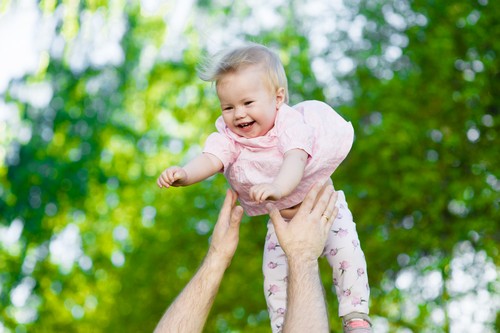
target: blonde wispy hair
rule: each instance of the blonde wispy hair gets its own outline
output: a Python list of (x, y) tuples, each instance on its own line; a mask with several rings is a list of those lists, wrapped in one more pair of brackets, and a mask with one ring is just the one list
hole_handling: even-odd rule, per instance
[(271, 88), (276, 91), (280, 88), (284, 88), (285, 92), (285, 103), (288, 103), (288, 87), (286, 75), (284, 68), (277, 54), (268, 48), (262, 45), (254, 43), (246, 43), (248, 44), (227, 49), (217, 53), (212, 58), (207, 58), (202, 62), (198, 68), (198, 75), (202, 80), (217, 83), (225, 74), (232, 73), (251, 65), (256, 65), (261, 66)]

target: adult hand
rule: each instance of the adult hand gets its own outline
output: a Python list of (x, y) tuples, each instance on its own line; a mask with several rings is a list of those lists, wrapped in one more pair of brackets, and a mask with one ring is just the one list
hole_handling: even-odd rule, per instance
[(225, 261), (229, 265), (238, 245), (239, 237), (239, 230), (241, 219), (243, 215), (243, 208), (240, 206), (236, 206), (237, 194), (228, 188), (223, 205), (221, 209), (212, 235), (211, 242), (207, 257), (211, 257), (215, 256)]
[(306, 196), (299, 209), (292, 220), (287, 223), (282, 217), (279, 211), (274, 205), (270, 203), (266, 205), (271, 219), (275, 229), (278, 240), (281, 246), (288, 258), (300, 256), (304, 259), (313, 260), (317, 260), (322, 253), (332, 225), (338, 213), (338, 209), (335, 205), (337, 199), (337, 195), (332, 185), (316, 183)]
[(243, 213), (243, 209), (239, 206), (235, 206), (237, 195), (233, 191), (228, 190), (216, 224), (214, 230), (210, 247), (207, 255), (203, 263), (194, 276), (176, 299), (169, 307), (155, 329), (155, 333), (167, 333), (202, 332), (204, 326), (208, 315), (213, 303), (225, 271), (229, 265), (234, 254), (239, 240), (239, 226)]

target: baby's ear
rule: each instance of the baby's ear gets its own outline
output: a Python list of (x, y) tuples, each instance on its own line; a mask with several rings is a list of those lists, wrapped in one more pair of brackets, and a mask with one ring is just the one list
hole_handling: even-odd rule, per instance
[(276, 107), (278, 108), (282, 107), (281, 106), (285, 101), (285, 89), (282, 87), (281, 87), (277, 89), (276, 94)]

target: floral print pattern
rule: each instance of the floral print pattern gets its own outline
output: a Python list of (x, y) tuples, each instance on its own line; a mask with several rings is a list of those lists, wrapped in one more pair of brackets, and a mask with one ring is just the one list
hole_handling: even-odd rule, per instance
[[(356, 227), (342, 191), (338, 191), (339, 213), (332, 227), (332, 233), (327, 241), (323, 255), (328, 261), (332, 268), (333, 284), (339, 304), (339, 317), (354, 312), (368, 313), (368, 307), (370, 291), (368, 281), (365, 258), (356, 231)], [(287, 264), (285, 255), (279, 244), (271, 222), (269, 220), (264, 253), (263, 269), (264, 277), (264, 287), (273, 333), (281, 333), (286, 307)]]

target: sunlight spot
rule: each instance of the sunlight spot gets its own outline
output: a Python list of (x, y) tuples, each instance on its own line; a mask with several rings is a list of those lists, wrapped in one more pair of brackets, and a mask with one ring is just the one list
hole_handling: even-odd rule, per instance
[(463, 217), (467, 215), (468, 213), (468, 209), (465, 203), (466, 202), (464, 202), (460, 200), (451, 200), (448, 204), (448, 209), (452, 214)]
[(431, 162), (435, 162), (439, 159), (439, 155), (437, 151), (430, 149), (432, 150), (428, 150), (426, 156), (427, 160)]
[(481, 15), (479, 11), (478, 10), (474, 10), (468, 15), (467, 20), (468, 24), (473, 25), (475, 25), (479, 19)]
[(24, 226), (24, 224), (22, 220), (18, 218), (15, 218), (11, 223), (9, 227), (6, 227), (0, 226), (0, 242), (6, 246), (7, 247), (12, 245), (18, 242), (22, 233)]
[(401, 310), (402, 311), (402, 315), (405, 320), (412, 321), (416, 319), (419, 316), (420, 312), (419, 308), (418, 303), (415, 302), (414, 299), (406, 299), (404, 300), (403, 301), (403, 306)]
[(92, 259), (89, 257), (85, 255), (84, 255), (80, 257), (78, 261), (79, 266), (84, 270), (89, 270), (92, 268), (93, 264)]
[(43, 261), (41, 260), (45, 259), (48, 254), (48, 249), (45, 242), (37, 247), (28, 249), (26, 256), (22, 265), (22, 270), (23, 274), (27, 275), (32, 274), (35, 268), (38, 261)]
[(421, 282), (424, 287), (422, 291), (422, 296), (425, 300), (430, 301), (438, 298), (441, 294), (443, 286), (443, 279), (440, 271), (435, 270), (426, 273), (423, 277)]
[(413, 216), (409, 215), (403, 218), (402, 223), (403, 228), (407, 229), (408, 230), (413, 228), (414, 224), (414, 220)]
[(142, 225), (145, 227), (152, 227), (155, 223), (156, 212), (156, 208), (152, 206), (147, 206), (142, 209)]
[[(12, 312), (15, 320), (18, 324), (28, 324), (34, 322), (38, 318), (38, 314), (36, 308), (32, 307), (27, 306), (19, 308), (14, 308)], [(16, 332), (17, 333), (17, 329)]]
[(482, 122), (485, 126), (490, 127), (492, 127), (494, 124), (493, 117), (489, 114), (485, 114), (482, 118)]
[(474, 143), (478, 141), (480, 137), (480, 132), (477, 128), (473, 127), (474, 128), (470, 128), (467, 132), (467, 137), (469, 141)]
[(114, 266), (118, 267), (122, 267), (124, 265), (125, 261), (125, 257), (123, 253), (124, 252), (118, 251), (120, 250), (116, 250), (112, 253), (111, 260)]
[(432, 310), (431, 314), (431, 318), (433, 322), (441, 327), (445, 322), (446, 317), (444, 312), (443, 309), (439, 308), (436, 308)]
[(71, 311), (72, 316), (76, 319), (80, 319), (84, 317), (85, 312), (82, 306), (76, 304), (72, 306)]
[(409, 269), (405, 269), (401, 271), (400, 272), (397, 277), (395, 283), (396, 287), (400, 290), (408, 290), (412, 286), (415, 281), (415, 279), (416, 275), (414, 271)]
[(124, 241), (128, 238), (129, 234), (128, 229), (125, 227), (121, 225), (118, 226), (113, 229), (113, 237), (116, 241), (120, 241), (120, 242)]
[(58, 209), (56, 205), (57, 204), (52, 203), (48, 203), (45, 207), (45, 214), (50, 217), (55, 216), (57, 213)]
[(37, 31), (40, 27), (40, 15), (35, 1), (23, 1), (12, 6), (6, 13), (2, 13), (0, 23), (0, 45), (2, 45), (2, 61), (0, 61), (0, 94), (6, 90), (11, 79), (20, 78), (27, 73), (34, 73), (38, 67), (39, 61), (39, 52), (42, 33), (38, 34)]
[(488, 174), (486, 177), (486, 183), (492, 187), (495, 191), (500, 191), (500, 182), (499, 180), (496, 176), (492, 174)]
[(351, 23), (351, 24), (348, 30), (348, 35), (351, 40), (355, 42), (358, 42), (362, 40), (363, 34), (363, 29), (365, 26), (367, 21), (365, 16), (361, 15), (357, 15)]
[(23, 307), (26, 303), (30, 295), (31, 295), (32, 291), (36, 284), (36, 281), (31, 277), (26, 277), (11, 291), (10, 296), (12, 304), (17, 307)]
[(181, 153), (184, 145), (182, 140), (176, 139), (171, 139), (169, 142), (168, 148), (172, 154), (177, 154)]
[(110, 15), (106, 18), (103, 10), (98, 10), (94, 12), (85, 10), (80, 13), (81, 26), (77, 36), (67, 47), (68, 53), (68, 60), (71, 70), (76, 73), (82, 72), (90, 66), (97, 68), (102, 68), (107, 65), (120, 66), (126, 58), (120, 44), (123, 36), (126, 30), (126, 25), (124, 17), (117, 15)]
[(53, 89), (51, 84), (47, 82), (38, 82), (40, 83), (23, 84), (19, 84), (13, 85), (10, 91), (13, 97), (17, 98), (18, 100), (29, 104), (36, 108), (46, 108), (51, 100), (53, 96)]
[(85, 308), (92, 310), (96, 309), (96, 308), (98, 304), (98, 299), (93, 295), (88, 295), (85, 300), (85, 305), (84, 303)]
[(397, 33), (392, 33), (389, 39), (392, 45), (402, 48), (403, 48), (407, 47), (409, 42), (409, 38), (405, 35)]
[(464, 80), (470, 82), (474, 81), (475, 77), (475, 72), (470, 69), (465, 69), (463, 72), (463, 76)]
[(408, 254), (402, 253), (403, 254), (399, 254), (397, 258), (397, 261), (400, 266), (403, 267), (407, 266), (410, 262), (410, 258)]
[(385, 59), (390, 62), (393, 62), (397, 60), (401, 57), (402, 53), (402, 49), (400, 47), (391, 45), (386, 48), (384, 55)]
[(430, 131), (430, 135), (431, 139), (435, 142), (438, 143), (442, 141), (443, 136), (442, 132), (436, 129), (434, 129)]
[(51, 261), (55, 264), (59, 266), (63, 274), (66, 274), (70, 272), (74, 263), (79, 259), (82, 254), (82, 250), (81, 248), (82, 242), (79, 227), (72, 223), (66, 226), (61, 232), (53, 237), (49, 246), (51, 257)]
[(141, 12), (144, 16), (153, 15), (158, 15), (158, 11), (163, 1), (159, 0), (140, 0), (141, 8)]
[[(76, 162), (80, 160), (82, 155), (81, 152), (82, 151), (78, 148), (71, 148), (68, 153), (68, 157), (72, 162)], [(49, 141), (51, 140), (47, 140), (45, 141)]]
[(350, 58), (346, 57), (342, 57), (337, 63), (337, 68), (339, 72), (340, 75), (344, 75), (349, 73), (350, 72), (356, 67), (354, 61)]
[(383, 118), (381, 113), (377, 111), (373, 112), (369, 115), (370, 124), (374, 126), (378, 126), (382, 124), (382, 122)]
[(482, 62), (478, 60), (474, 60), (472, 63), (472, 69), (476, 72), (482, 72), (484, 70), (484, 66)]
[(386, 21), (387, 22), (396, 29), (402, 31), (406, 29), (407, 25), (406, 21), (404, 17), (394, 12), (391, 6), (389, 5), (384, 5), (382, 9), (384, 17)]
[(117, 207), (120, 201), (118, 194), (117, 194), (113, 192), (111, 193), (107, 193), (105, 199), (107, 204), (110, 208), (114, 208)]
[(185, 49), (187, 45), (185, 38), (183, 38), (183, 33), (185, 29), (195, 1), (193, 0), (186, 0), (182, 1), (176, 1), (175, 6), (165, 18), (165, 23), (167, 27), (160, 53), (163, 60), (167, 60), (178, 61), (182, 59), (182, 53)]
[(196, 227), (195, 227), (198, 234), (203, 235), (207, 234), (211, 229), (211, 226), (208, 220), (200, 220), (196, 225)]

